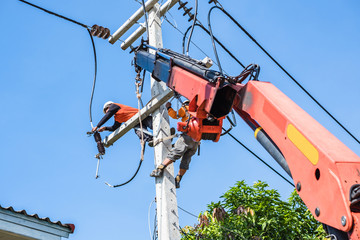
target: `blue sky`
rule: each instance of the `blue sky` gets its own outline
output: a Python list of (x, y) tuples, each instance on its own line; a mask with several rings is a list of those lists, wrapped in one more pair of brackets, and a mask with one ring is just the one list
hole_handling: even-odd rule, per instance
[[(76, 225), (75, 233), (69, 238), (78, 240), (101, 239), (149, 239), (148, 210), (155, 196), (154, 180), (148, 176), (154, 166), (152, 149), (147, 148), (143, 165), (138, 175), (130, 184), (118, 189), (107, 188), (104, 181), (116, 184), (127, 180), (136, 169), (140, 154), (140, 146), (137, 137), (131, 131), (108, 149), (100, 169), (100, 178), (95, 181), (96, 158), (96, 144), (85, 133), (90, 130), (88, 109), (94, 68), (91, 42), (86, 30), (78, 26), (35, 9), (15, 0), (2, 0), (0, 4), (0, 25), (2, 30), (0, 68), (0, 123), (2, 127), (1, 147), (0, 204), (5, 207), (12, 206), (17, 210), (25, 209), (29, 213)], [(360, 57), (360, 4), (357, 0), (341, 1), (289, 1), (281, 0), (273, 1), (227, 0), (220, 3), (318, 100), (358, 138), (360, 137), (359, 121)], [(228, 136), (224, 136), (218, 143), (203, 141), (200, 156), (195, 156), (178, 192), (178, 205), (196, 215), (212, 201), (218, 201), (219, 197), (237, 181), (245, 179), (248, 185), (259, 179), (265, 181), (286, 199), (292, 190), (291, 186), (262, 164)], [(214, 34), (245, 64), (256, 63), (261, 65), (260, 80), (271, 82), (303, 108), (355, 152), (360, 155), (360, 146), (322, 111), (239, 30), (219, 12), (214, 12), (212, 21)], [(101, 39), (95, 39), (98, 58), (98, 76), (93, 105), (93, 118), (96, 123), (102, 116), (102, 104), (109, 100), (133, 106), (137, 105), (134, 86), (135, 73), (131, 63), (133, 55), (121, 50), (119, 41), (114, 46)], [(114, 33), (140, 5), (136, 0), (120, 1), (66, 0), (47, 1), (33, 0), (34, 3), (88, 25), (98, 24), (107, 27)], [(238, 118), (238, 126), (231, 132), (273, 167), (284, 173), (254, 139), (252, 131)], [(163, 24), (163, 37), (164, 47), (181, 53), (182, 35), (164, 19)], [(194, 29), (193, 41), (214, 60), (210, 38), (199, 29)], [(175, 5), (166, 18), (184, 32), (190, 24)], [(242, 69), (224, 52), (218, 48), (223, 69), (230, 75), (237, 75)], [(207, 1), (199, 1), (199, 20), (207, 26), (207, 13), (211, 6)], [(181, 226), (196, 224), (195, 218), (179, 210)], [(206, 56), (192, 44), (189, 55), (199, 60)], [(147, 75), (143, 98), (146, 103), (149, 99), (149, 78)], [(154, 205), (150, 209), (150, 221), (153, 228)], [(194, 7), (194, 1), (190, 1), (188, 6)]]

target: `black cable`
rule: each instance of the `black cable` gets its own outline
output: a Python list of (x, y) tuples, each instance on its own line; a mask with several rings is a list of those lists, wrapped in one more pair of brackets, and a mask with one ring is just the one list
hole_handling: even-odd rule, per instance
[[(245, 65), (240, 62), (231, 52), (231, 51), (226, 48), (215, 36), (213, 36), (215, 41), (233, 58), (236, 62), (244, 68), (245, 68)], [(183, 38), (182, 47), (183, 45), (183, 54), (185, 54), (185, 42), (186, 36), (188, 32), (191, 28), (191, 26), (190, 26), (183, 35), (184, 35)], [(203, 30), (210, 36), (210, 32), (201, 24), (195, 24), (195, 26), (198, 26)]]
[(87, 29), (88, 32), (90, 36), (93, 48), (94, 58), (94, 65), (95, 63), (94, 72), (94, 76), (92, 89), (90, 101), (89, 106), (89, 114), (91, 127), (93, 128), (92, 119), (92, 104), (94, 92), (96, 83), (97, 71), (97, 62), (96, 51), (94, 42), (93, 37), (89, 29)]
[(182, 208), (178, 205), (178, 208), (190, 215), (196, 218), (198, 218), (198, 216), (197, 216), (194, 214), (193, 214), (186, 210)]
[(186, 55), (188, 55), (190, 43), (191, 41), (191, 39), (195, 25), (196, 21), (197, 21), (198, 7), (198, 0), (195, 0), (195, 13), (192, 25), (190, 34), (188, 39), (186, 51)]
[(112, 185), (106, 182), (104, 183), (110, 187), (115, 188), (123, 186), (127, 184), (133, 180), (136, 176), (141, 166), (143, 161), (141, 159), (138, 166), (138, 167), (136, 171), (132, 177), (127, 181), (123, 183), (115, 185)]
[[(243, 144), (238, 140), (231, 134), (229, 133), (231, 129), (225, 130), (224, 128), (225, 131), (223, 135), (228, 134), (235, 140), (240, 144), (247, 150), (261, 161), (267, 166), (281, 177), (290, 184), (294, 187), (294, 184), (292, 183), (288, 180), (282, 175), (274, 169), (263, 160), (257, 155)], [(216, 37), (211, 34), (202, 24), (195, 24), (195, 26), (198, 26), (210, 35), (228, 54), (244, 68), (246, 67), (228, 50), (220, 41), (218, 41)], [(190, 27), (189, 27), (184, 34), (183, 39), (183, 54), (184, 52), (184, 47), (185, 39), (187, 34), (190, 29)]]
[(211, 13), (214, 8), (219, 8), (216, 6), (214, 7), (213, 7), (209, 10), (208, 17), (208, 25), (209, 29), (212, 42), (213, 49), (218, 65), (220, 73), (223, 74), (223, 72), (220, 61), (218, 55), (216, 48), (215, 41), (214, 43), (214, 38), (211, 26), (211, 18), (210, 20)]
[(147, 39), (148, 41), (149, 39), (149, 30), (148, 21), (147, 14), (145, 6), (145, 4), (144, 0), (142, 0), (142, 3), (144, 15), (146, 24)]
[[(209, 20), (211, 11), (216, 8), (220, 10), (234, 22), (251, 40), (269, 57), (286, 75), (299, 87), (324, 111), (344, 130), (360, 145), (360, 141), (344, 126), (321, 104), (297, 81), (292, 75), (285, 70), (283, 66), (276, 61), (262, 46), (254, 39), (252, 35), (247, 32), (227, 11), (223, 8), (217, 7), (219, 6), (215, 6), (210, 9), (208, 16), (208, 21), (210, 25), (210, 22)], [(209, 25), (210, 33), (211, 31), (211, 26)], [(217, 47), (214, 47), (215, 52), (216, 48)], [(213, 46), (214, 46), (214, 42), (213, 41)]]
[(61, 15), (48, 10), (31, 3), (28, 2), (24, 0), (18, 0), (24, 3), (29, 5), (46, 12), (47, 13), (51, 14), (66, 20), (76, 24), (85, 28), (90, 28), (90, 27), (84, 24), (72, 19), (66, 17)]
[(259, 160), (273, 171), (287, 182), (294, 187), (295, 187), (293, 183), (291, 182), (281, 174), (273, 168), (262, 159), (256, 154), (242, 143), (230, 133), (227, 134), (230, 136), (243, 147), (254, 156)]
[(58, 17), (71, 22), (80, 26), (87, 29), (88, 32), (92, 43), (94, 58), (94, 76), (92, 89), (90, 101), (89, 106), (89, 115), (91, 127), (93, 128), (92, 119), (92, 104), (95, 87), (96, 83), (97, 71), (97, 61), (96, 50), (94, 40), (90, 30), (92, 28), (88, 26), (75, 20), (69, 18), (53, 12), (31, 3), (24, 0), (18, 0), (20, 1), (31, 6), (41, 10), (47, 13)]

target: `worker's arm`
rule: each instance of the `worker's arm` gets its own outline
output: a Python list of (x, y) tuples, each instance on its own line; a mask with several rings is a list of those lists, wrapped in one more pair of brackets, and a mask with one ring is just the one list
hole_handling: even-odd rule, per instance
[[(117, 111), (121, 109), (120, 108), (118, 105), (112, 104), (111, 104), (108, 110), (104, 116), (99, 122), (96, 127), (96, 129), (99, 128), (105, 123), (113, 116), (114, 116)], [(113, 126), (109, 127), (101, 128), (101, 130), (106, 130), (113, 131), (118, 128), (121, 124), (121, 123), (115, 121)]]
[(120, 127), (121, 123), (116, 121), (115, 120), (113, 126), (109, 127), (104, 127), (104, 130), (113, 131), (114, 131), (118, 128)]
[(175, 110), (171, 107), (171, 103), (169, 101), (167, 104), (166, 102), (166, 107), (168, 111), (168, 115), (172, 118), (174, 119), (178, 119), (179, 118)]

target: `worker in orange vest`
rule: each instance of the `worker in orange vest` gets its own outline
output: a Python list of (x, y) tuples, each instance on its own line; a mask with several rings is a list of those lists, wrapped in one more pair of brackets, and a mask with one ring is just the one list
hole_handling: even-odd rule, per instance
[[(119, 128), (122, 123), (125, 122), (135, 115), (138, 111), (138, 109), (128, 106), (110, 101), (107, 101), (103, 107), (103, 111), (105, 115), (99, 122), (92, 130), (93, 132), (95, 131), (102, 132), (106, 130), (109, 131), (114, 131)], [(148, 142), (152, 141), (153, 137), (151, 133), (147, 130), (152, 128), (152, 117), (148, 115), (142, 122), (142, 130), (144, 137), (144, 141)], [(105, 127), (100, 127), (105, 123), (113, 116), (115, 120), (113, 126)], [(141, 139), (141, 131), (140, 124), (134, 127), (135, 132), (137, 136)]]
[[(179, 136), (179, 137), (174, 146), (170, 151), (167, 156), (162, 163), (153, 170), (150, 175), (152, 177), (158, 177), (162, 175), (165, 168), (170, 164), (181, 158), (180, 166), (179, 171), (175, 179), (175, 184), (176, 188), (180, 188), (180, 182), (185, 173), (189, 169), (189, 165), (191, 161), (191, 157), (195, 154), (200, 143), (193, 140), (193, 139), (184, 132)], [(171, 103), (169, 101), (166, 105), (168, 112), (169, 116), (175, 119), (180, 119), (184, 122), (188, 120), (190, 116), (188, 112), (189, 106), (189, 102), (187, 99), (182, 105), (182, 106), (177, 112), (171, 107)]]

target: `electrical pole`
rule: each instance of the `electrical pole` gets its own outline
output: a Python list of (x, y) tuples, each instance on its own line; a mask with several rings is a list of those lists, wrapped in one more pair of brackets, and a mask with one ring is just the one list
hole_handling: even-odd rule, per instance
[[(159, 240), (180, 240), (180, 232), (175, 184), (174, 177), (174, 167), (171, 163), (164, 171), (162, 176), (155, 179), (156, 189), (157, 216), (158, 234)], [(176, 4), (179, 0), (169, 0), (160, 7), (156, 0), (149, 0), (146, 4), (146, 9), (150, 8), (148, 22), (149, 30), (149, 45), (159, 48), (163, 48), (160, 16), (161, 18), (170, 8)], [(169, 118), (166, 107), (162, 105), (152, 112), (153, 122), (153, 130), (154, 142), (158, 139), (162, 139), (170, 135), (170, 129)], [(154, 146), (154, 162), (156, 167), (163, 162), (171, 148), (171, 140), (165, 140)], [(140, 8), (132, 17), (111, 36), (109, 42), (114, 44), (143, 14)], [(168, 90), (164, 82), (158, 82), (151, 77), (151, 94), (152, 98), (159, 98), (159, 96), (166, 95), (165, 92)], [(121, 47), (124, 50), (138, 38), (144, 31), (144, 25), (136, 30), (129, 38), (124, 41)], [(137, 119), (129, 120), (126, 124), (130, 126)], [(117, 140), (116, 136), (112, 136), (115, 142)], [(155, 51), (150, 49), (153, 53)]]
[[(176, 193), (174, 181), (174, 168), (172, 163), (166, 169), (161, 177), (156, 178), (156, 194), (157, 210), (158, 228), (159, 240), (180, 239), (179, 224), (178, 214)], [(149, 45), (159, 48), (163, 48), (160, 15), (160, 5), (156, 3), (149, 13)], [(154, 140), (163, 138), (170, 135), (169, 117), (167, 113), (167, 110), (163, 104), (160, 108), (153, 113), (153, 130)], [(160, 165), (171, 148), (171, 141), (165, 141), (154, 147), (154, 158), (155, 166)], [(160, 94), (166, 90), (166, 84), (163, 82), (157, 82), (155, 79), (151, 78), (151, 96), (154, 97)]]

